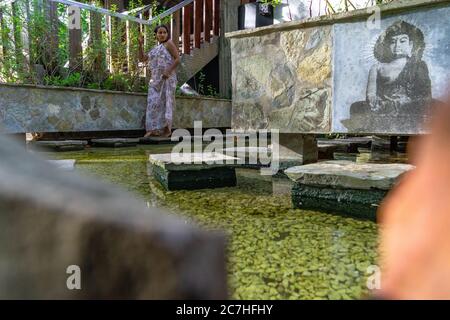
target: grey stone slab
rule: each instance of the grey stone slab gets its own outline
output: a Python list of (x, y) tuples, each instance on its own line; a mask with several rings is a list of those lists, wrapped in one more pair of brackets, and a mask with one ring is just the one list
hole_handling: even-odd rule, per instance
[(354, 153), (338, 152), (334, 152), (333, 155), (333, 159), (339, 161), (351, 161), (355, 162), (360, 154), (358, 153)]
[(272, 154), (271, 148), (267, 147), (235, 147), (231, 148), (225, 148), (219, 151), (225, 155), (238, 158), (237, 164), (243, 167), (254, 168), (266, 167), (270, 165)]
[(166, 154), (157, 154), (149, 155), (149, 162), (154, 166), (160, 167), (165, 170), (172, 171), (199, 170), (208, 169), (216, 167), (225, 167), (230, 166), (234, 167), (238, 158), (224, 155), (220, 153), (168, 153)]
[(372, 137), (354, 137), (339, 139), (317, 139), (318, 146), (325, 145), (332, 145), (336, 146), (337, 150), (336, 151), (342, 152), (346, 152), (355, 153), (359, 147), (370, 148), (372, 141)]
[(371, 163), (363, 164), (346, 161), (326, 161), (324, 162), (294, 167), (288, 169), (284, 171), (289, 178), (299, 183), (306, 185), (327, 187), (336, 188), (344, 188), (366, 190), (372, 189), (389, 190), (403, 173), (414, 169), (414, 166), (407, 164), (401, 164), (397, 163), (391, 164), (377, 164)]
[[(165, 210), (147, 206), (145, 202), (117, 187), (100, 182), (98, 178), (87, 178), (72, 172), (57, 172), (53, 165), (31, 154), (10, 141), (0, 138), (0, 299), (223, 299), (227, 298), (225, 258), (225, 239), (222, 233), (205, 231), (176, 217)], [(69, 266), (79, 267), (81, 272), (81, 290), (69, 290), (65, 283), (74, 284), (70, 277), (77, 271), (66, 272)]]
[(40, 150), (45, 151), (49, 150), (56, 151), (72, 151), (83, 150), (86, 146), (88, 144), (86, 140), (59, 140), (57, 141), (32, 141), (28, 142), (28, 147), (33, 150), (39, 151)]
[(203, 169), (169, 171), (157, 166), (152, 169), (153, 176), (163, 185), (165, 189), (170, 191), (177, 190), (187, 190), (208, 189), (228, 187), (233, 187), (237, 184), (235, 169), (234, 167), (210, 167)]
[(178, 139), (167, 137), (144, 137), (139, 139), (139, 143), (142, 144), (167, 144), (176, 143), (180, 140)]
[(330, 144), (318, 144), (318, 159), (333, 159), (333, 155), (339, 148), (339, 146), (338, 145)]
[(47, 162), (55, 166), (56, 168), (61, 169), (67, 171), (71, 171), (75, 169), (75, 166), (76, 160), (68, 159), (64, 160), (47, 160)]
[(113, 147), (111, 148), (128, 147), (135, 146), (139, 142), (139, 138), (106, 138), (104, 139), (93, 139), (91, 140), (91, 144), (96, 147)]
[[(149, 156), (149, 162), (152, 166), (151, 173), (167, 190), (181, 190), (185, 189), (190, 190), (197, 189), (231, 187), (236, 185), (236, 175), (235, 170), (237, 158), (231, 157), (216, 153), (185, 153), (181, 154), (158, 154)], [(231, 163), (227, 164), (227, 160)]]
[(334, 188), (305, 185), (297, 182), (292, 189), (292, 201), (294, 208), (306, 210), (311, 210), (354, 217), (354, 218), (365, 219), (376, 221), (376, 215), (378, 207), (388, 192), (385, 190), (338, 189)]

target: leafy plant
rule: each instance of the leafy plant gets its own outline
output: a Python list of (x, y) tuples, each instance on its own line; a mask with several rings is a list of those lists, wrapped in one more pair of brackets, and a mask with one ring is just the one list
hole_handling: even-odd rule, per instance
[(259, 3), (271, 5), (274, 7), (275, 7), (281, 4), (282, 2), (282, 0), (258, 0)]
[(72, 73), (70, 74), (66, 77), (65, 78), (59, 75), (57, 76), (45, 76), (44, 79), (44, 84), (47, 85), (55, 86), (72, 87), (79, 87), (82, 82), (82, 77), (81, 73), (77, 72), (76, 73)]

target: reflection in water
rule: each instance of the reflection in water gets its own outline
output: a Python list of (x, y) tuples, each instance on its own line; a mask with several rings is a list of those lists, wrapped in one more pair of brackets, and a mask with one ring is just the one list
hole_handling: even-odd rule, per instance
[(343, 299), (358, 298), (366, 292), (365, 286), (368, 266), (376, 263), (377, 255), (377, 226), (372, 222), (358, 220), (316, 212), (292, 209), (289, 191), (291, 182), (284, 178), (259, 177), (257, 170), (241, 169), (237, 171), (238, 187), (207, 190), (181, 191), (166, 192), (152, 177), (147, 176), (147, 158), (149, 153), (164, 153), (170, 151), (170, 146), (142, 146), (142, 147), (119, 149), (90, 149), (85, 151), (48, 154), (53, 158), (77, 159), (76, 170), (91, 175), (93, 174), (123, 187), (147, 202), (148, 206), (164, 206), (178, 213), (188, 221), (194, 221), (205, 228), (226, 230), (230, 237), (228, 257), (229, 288), (231, 297), (241, 299), (324, 299), (328, 298)]

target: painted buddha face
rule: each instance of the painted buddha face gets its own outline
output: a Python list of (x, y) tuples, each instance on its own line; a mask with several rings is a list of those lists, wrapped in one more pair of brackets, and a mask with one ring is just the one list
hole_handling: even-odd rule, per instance
[(395, 58), (407, 57), (411, 57), (413, 48), (413, 42), (412, 42), (407, 34), (401, 34), (394, 36), (390, 39), (389, 46), (392, 53)]

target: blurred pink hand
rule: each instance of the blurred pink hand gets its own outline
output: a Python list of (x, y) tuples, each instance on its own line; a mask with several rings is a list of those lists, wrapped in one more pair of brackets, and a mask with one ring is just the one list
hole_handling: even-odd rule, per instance
[(380, 208), (379, 213), (379, 219), (381, 223), (381, 240), (380, 247), (382, 274), (381, 296), (390, 299), (450, 299), (450, 99), (448, 104), (437, 109), (431, 126), (432, 134), (418, 138), (407, 147), (413, 164), (417, 166), (415, 170), (405, 175), (398, 186), (390, 193)]

